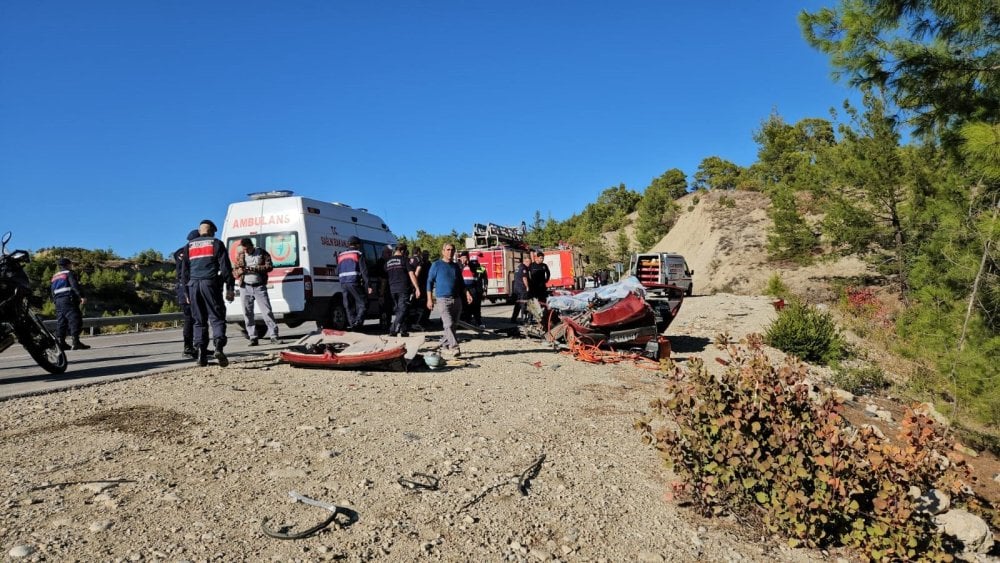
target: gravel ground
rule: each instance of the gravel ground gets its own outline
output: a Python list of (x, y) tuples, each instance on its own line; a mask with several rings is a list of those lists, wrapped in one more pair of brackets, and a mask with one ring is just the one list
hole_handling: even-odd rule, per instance
[[(0, 482), (4, 495), (0, 531), (5, 557), (29, 561), (259, 561), (370, 560), (387, 561), (802, 561), (826, 559), (821, 554), (751, 537), (738, 524), (724, 519), (706, 521), (663, 497), (670, 477), (653, 449), (643, 446), (632, 424), (659, 390), (658, 375), (630, 364), (594, 365), (578, 362), (537, 341), (463, 332), (463, 364), (406, 373), (311, 370), (295, 368), (270, 360), (187, 369), (149, 377), (3, 402), (0, 409), (0, 456), (7, 461)], [(696, 354), (713, 358), (710, 339), (726, 329), (734, 339), (763, 328), (774, 313), (767, 298), (717, 295), (688, 298), (669, 334), (678, 360)], [(325, 520), (329, 512), (289, 500), (289, 490), (350, 509), (336, 524), (305, 540), (278, 540), (261, 533), (262, 519), (272, 528), (299, 531)], [(509, 307), (486, 307), (490, 326), (499, 327)], [(406, 488), (399, 478), (437, 483), (436, 490)]]

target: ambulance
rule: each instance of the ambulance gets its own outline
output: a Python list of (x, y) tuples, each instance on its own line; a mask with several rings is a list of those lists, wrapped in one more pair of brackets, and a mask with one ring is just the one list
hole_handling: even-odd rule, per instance
[[(274, 270), (269, 274), (267, 288), (273, 312), (278, 322), (294, 327), (308, 321), (315, 321), (322, 327), (344, 329), (347, 325), (347, 315), (343, 306), (342, 291), (336, 272), (336, 254), (348, 248), (348, 239), (354, 235), (363, 241), (362, 251), (367, 261), (369, 273), (374, 273), (376, 262), (385, 246), (394, 247), (398, 240), (382, 219), (363, 208), (354, 208), (342, 203), (324, 201), (298, 196), (288, 190), (249, 193), (249, 200), (229, 204), (221, 237), (228, 250), (231, 261), (235, 264), (241, 239), (250, 237), (256, 247), (265, 249), (272, 257)], [(244, 325), (242, 300), (238, 297), (226, 306), (226, 321)], [(368, 317), (379, 318), (378, 292), (373, 292), (368, 305)], [(258, 312), (256, 323), (261, 325), (263, 320)]]

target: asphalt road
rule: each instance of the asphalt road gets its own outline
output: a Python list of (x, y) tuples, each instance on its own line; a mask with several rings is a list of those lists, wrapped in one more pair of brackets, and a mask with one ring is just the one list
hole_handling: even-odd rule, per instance
[[(195, 361), (181, 355), (183, 347), (181, 329), (165, 330), (81, 338), (92, 349), (67, 352), (69, 367), (63, 375), (52, 375), (37, 365), (20, 344), (16, 343), (0, 354), (0, 399), (42, 393), (76, 386), (146, 375), (194, 366)], [(263, 339), (257, 347), (250, 347), (236, 325), (228, 325), (229, 343), (225, 350), (232, 362), (271, 352), (293, 342), (315, 328), (314, 323), (307, 323), (295, 329), (279, 324), (282, 342), (273, 346)]]

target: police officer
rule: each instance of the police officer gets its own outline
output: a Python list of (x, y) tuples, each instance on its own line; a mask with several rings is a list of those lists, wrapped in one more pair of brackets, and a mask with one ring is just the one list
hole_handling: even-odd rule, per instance
[(541, 250), (533, 252), (533, 261), (529, 267), (528, 272), (528, 289), (531, 298), (537, 299), (540, 303), (544, 305), (548, 296), (547, 283), (551, 276), (550, 271), (547, 265), (544, 261), (544, 254)]
[[(191, 301), (188, 295), (188, 283), (190, 279), (190, 275), (187, 269), (185, 259), (188, 249), (187, 243), (173, 253), (176, 272), (176, 290), (177, 302), (183, 313), (183, 327), (182, 331), (184, 347), (182, 355), (197, 359), (197, 352), (193, 345), (193, 334), (194, 320), (192, 314)], [(188, 243), (199, 236), (199, 232), (196, 228), (188, 233), (187, 239)], [(201, 339), (207, 342), (207, 333)], [(208, 328), (203, 326), (204, 331)]]
[(55, 305), (57, 320), (56, 335), (59, 347), (63, 350), (67, 350), (71, 347), (66, 344), (65, 337), (69, 333), (72, 338), (72, 350), (82, 350), (91, 348), (80, 341), (80, 334), (82, 330), (82, 314), (80, 308), (86, 301), (81, 292), (75, 274), (71, 271), (72, 261), (68, 258), (61, 258), (56, 261), (59, 269), (51, 279), (51, 293)]
[(371, 292), (369, 276), (366, 261), (360, 250), (362, 241), (356, 236), (351, 236), (348, 241), (349, 249), (337, 254), (337, 273), (342, 289), (343, 303), (348, 319), (348, 328), (352, 330), (360, 328), (364, 323), (367, 306), (367, 297)]
[(515, 301), (510, 321), (513, 323), (517, 323), (521, 321), (523, 317), (527, 317), (527, 302), (529, 297), (528, 292), (529, 283), (528, 280), (528, 273), (531, 260), (529, 255), (524, 255), (514, 272), (513, 287), (513, 294)]
[(188, 296), (192, 307), (194, 344), (198, 352), (198, 364), (205, 367), (208, 363), (207, 324), (211, 324), (215, 350), (214, 356), (221, 367), (226, 367), (229, 362), (223, 351), (226, 344), (225, 306), (222, 300), (222, 292), (225, 287), (225, 299), (230, 302), (234, 300), (234, 280), (229, 256), (224, 244), (214, 236), (218, 229), (211, 220), (205, 219), (199, 225), (199, 236), (189, 242), (187, 254), (183, 259), (189, 275)]

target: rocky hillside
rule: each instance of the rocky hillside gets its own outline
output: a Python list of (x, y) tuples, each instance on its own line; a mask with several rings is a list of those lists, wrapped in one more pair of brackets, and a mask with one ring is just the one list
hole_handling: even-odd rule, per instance
[(768, 197), (762, 193), (742, 191), (692, 193), (678, 200), (682, 212), (677, 222), (665, 237), (650, 250), (658, 252), (675, 252), (684, 255), (689, 265), (694, 271), (694, 291), (699, 294), (730, 293), (745, 295), (761, 295), (773, 273), (778, 273), (792, 292), (814, 301), (825, 301), (834, 297), (829, 291), (829, 282), (836, 278), (849, 279), (874, 274), (861, 260), (852, 257), (831, 261), (821, 261), (805, 267), (792, 263), (775, 263), (767, 260), (767, 234), (771, 224), (766, 212), (770, 204)]

